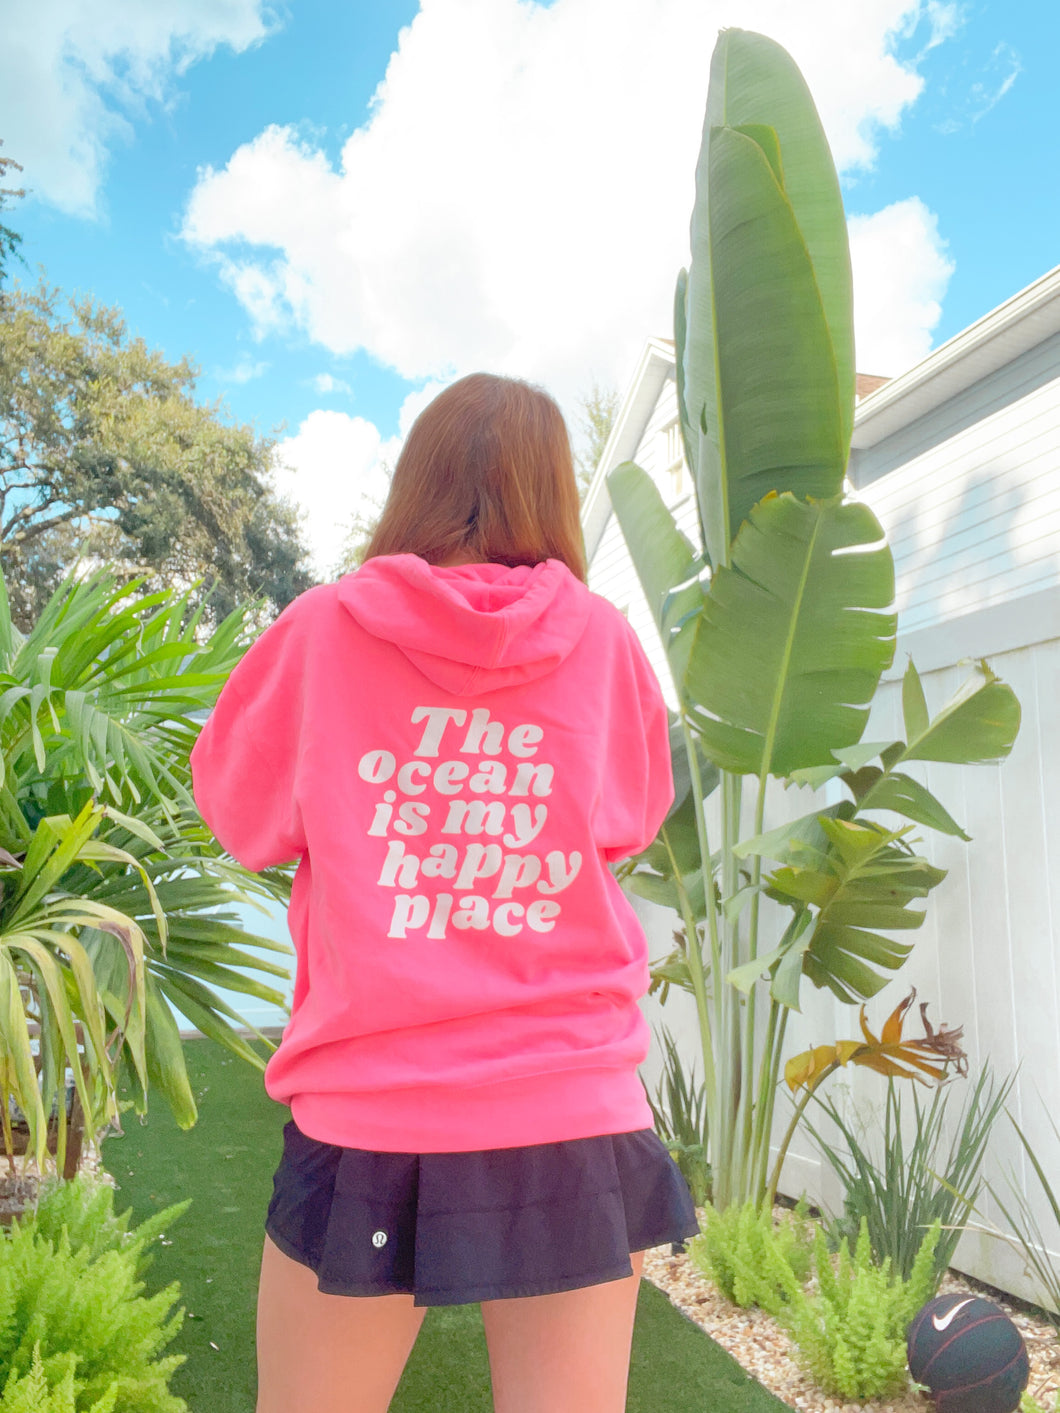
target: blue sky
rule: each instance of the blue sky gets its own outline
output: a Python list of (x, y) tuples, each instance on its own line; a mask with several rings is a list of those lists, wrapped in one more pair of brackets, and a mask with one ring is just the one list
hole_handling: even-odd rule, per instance
[(648, 335), (668, 333), (671, 283), (683, 259), (709, 58), (718, 26), (736, 24), (770, 33), (791, 50), (815, 92), (840, 169), (852, 233), (860, 369), (895, 374), (1060, 262), (1060, 196), (1053, 176), (1060, 19), (1053, 0), (679, 0), (401, 0), (297, 0), (270, 8), (259, 0), (171, 0), (162, 8), (125, 0), (56, 0), (4, 16), (7, 42), (0, 51), (0, 134), (32, 194), (7, 217), (23, 233), (27, 280), (41, 264), (50, 283), (121, 306), (134, 330), (173, 358), (188, 353), (202, 370), (199, 392), (265, 431), (281, 428), (279, 485), (303, 503), (323, 569), (362, 493), (378, 494), (407, 422), (444, 381), (480, 366), (531, 377), (554, 389), (571, 418), (594, 379), (622, 388)]

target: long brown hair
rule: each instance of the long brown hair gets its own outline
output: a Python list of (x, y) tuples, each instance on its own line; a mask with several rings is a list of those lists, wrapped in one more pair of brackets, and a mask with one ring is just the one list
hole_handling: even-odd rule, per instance
[(586, 569), (577, 490), (568, 432), (558, 405), (543, 390), (518, 380), (478, 372), (461, 379), (439, 394), (416, 419), (396, 464), (389, 496), (364, 558), (410, 552), (435, 565), (463, 553), (474, 559), (511, 565), (534, 564), (549, 558), (561, 559), (584, 582)]

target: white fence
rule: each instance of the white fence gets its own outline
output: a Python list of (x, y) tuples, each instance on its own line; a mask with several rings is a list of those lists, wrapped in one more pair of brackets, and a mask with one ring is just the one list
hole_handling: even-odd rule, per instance
[[(925, 925), (902, 938), (915, 944), (911, 958), (867, 1008), (873, 1030), (913, 985), (933, 1022), (963, 1027), (971, 1079), (955, 1079), (950, 1108), (955, 1112), (982, 1065), (989, 1063), (997, 1078), (1018, 1074), (1008, 1104), (1060, 1192), (1060, 1146), (1049, 1120), (1060, 1115), (1060, 953), (1057, 946), (1057, 909), (1060, 902), (1060, 740), (1053, 728), (1060, 691), (1060, 639), (1053, 638), (992, 655), (991, 666), (1015, 691), (1023, 707), (1021, 732), (1011, 756), (1002, 766), (921, 765), (920, 777), (972, 837), (971, 843), (917, 829), (926, 856), (949, 874), (928, 899)], [(1060, 1238), (1034, 1174), (1006, 1117), (996, 1126), (987, 1174), (1003, 1191), (1010, 1176), (1031, 1202), (1046, 1238), (1060, 1248)], [(857, 1012), (805, 984), (804, 1011), (789, 1024), (786, 1053), (858, 1034)], [(1038, 1295), (1024, 1273), (1022, 1260), (1001, 1240), (965, 1235), (958, 1250), (956, 1266), (985, 1281), (1030, 1299)], [(967, 667), (937, 662), (962, 635), (951, 627), (926, 632), (907, 642), (922, 674), (930, 711), (934, 712), (967, 675)], [(842, 1196), (835, 1174), (804, 1133), (793, 1144), (781, 1187), (794, 1197), (803, 1192), (834, 1210), (841, 1209)], [(645, 998), (644, 1011), (653, 1027), (665, 1024), (674, 1033), (684, 1062), (702, 1076), (695, 1011), (690, 997), (672, 991), (664, 1008), (655, 997)], [(885, 1082), (863, 1070), (838, 1071), (826, 1084), (869, 1131), (878, 1113)], [(877, 695), (865, 740), (901, 738), (900, 675), (906, 660), (904, 653)], [(654, 958), (671, 951), (675, 914), (638, 902)], [(776, 792), (770, 802), (770, 824), (807, 812), (815, 806), (810, 792)], [(1024, 603), (1022, 632), (1010, 624), (1008, 641), (1035, 636), (1049, 616), (1028, 614)], [(641, 1072), (653, 1095), (662, 1071), (662, 1052), (656, 1046)], [(775, 1139), (791, 1114), (788, 1099), (780, 1098)], [(989, 1219), (1000, 1224), (997, 1208), (986, 1198), (982, 1208)], [(916, 1009), (907, 1019), (907, 1035), (920, 1034)]]

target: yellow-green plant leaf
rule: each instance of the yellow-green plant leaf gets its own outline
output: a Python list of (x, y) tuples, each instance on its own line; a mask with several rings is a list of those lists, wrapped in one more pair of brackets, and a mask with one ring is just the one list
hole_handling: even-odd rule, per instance
[(1008, 755), (1018, 733), (1021, 713), (1019, 703), (1011, 689), (999, 679), (986, 662), (980, 662), (971, 675), (935, 717), (923, 725), (919, 732), (911, 734), (904, 748), (888, 765), (892, 767), (902, 761), (917, 760), (965, 764), (994, 762)]
[(816, 110), (799, 71), (783, 48), (762, 36), (731, 28), (723, 32), (714, 51), (691, 229), (692, 258), (686, 291), (682, 421), (697, 439), (692, 460), (710, 563), (726, 563), (728, 545), (752, 506), (771, 489), (828, 497), (841, 490), (853, 417), (853, 333), (848, 242), (837, 177)]
[(869, 808), (888, 810), (938, 831), (967, 841), (971, 838), (949, 814), (933, 794), (919, 782), (903, 773), (885, 773), (858, 799), (859, 812)]
[[(897, 970), (912, 948), (884, 935), (882, 931), (915, 929), (922, 924), (924, 914), (909, 907), (914, 900), (923, 897), (945, 877), (945, 873), (897, 846), (907, 830), (889, 831), (877, 825), (821, 816), (818, 821), (831, 846), (826, 854), (803, 845), (808, 864), (777, 869), (767, 880), (766, 895), (796, 909), (814, 905), (817, 909), (801, 963), (805, 975), (818, 987), (826, 987), (843, 1001), (854, 1002), (873, 996), (887, 981), (882, 972)], [(791, 1005), (791, 977), (785, 976), (784, 1004)]]
[(78, 858), (85, 860), (105, 860), (124, 864), (136, 870), (140, 874), (149, 897), (163, 951), (165, 950), (167, 937), (167, 921), (152, 880), (141, 861), (130, 853), (99, 839), (92, 839), (83, 845)]
[(136, 1009), (143, 1013), (144, 1006), (144, 935), (139, 923), (103, 903), (83, 897), (71, 897), (71, 899), (57, 899), (48, 906), (48, 915), (69, 927), (92, 927), (116, 937), (126, 956), (129, 973), (126, 1008), (127, 1017)]
[(625, 462), (610, 473), (607, 479), (609, 495), (639, 580), (678, 682), (684, 671), (686, 633), (678, 635), (678, 629), (701, 610), (704, 594), (698, 579), (704, 564), (686, 535), (678, 528), (653, 479), (633, 462)]
[(122, 812), (111, 805), (107, 805), (104, 810), (105, 817), (112, 819), (127, 831), (148, 844), (160, 853), (165, 854), (167, 849), (156, 832), (143, 820)]
[(840, 804), (821, 811), (813, 812), (788, 822), (760, 835), (748, 837), (734, 845), (733, 852), (737, 858), (756, 856), (785, 862), (790, 860), (793, 848), (797, 850), (805, 846), (823, 853), (827, 849), (828, 839), (821, 825), (821, 817), (834, 817), (840, 810), (849, 809), (849, 805)]
[[(4, 935), (3, 945), (22, 954), (28, 959), (30, 968), (43, 986), (42, 1006), (46, 997), (72, 1072), (77, 1093), (86, 1116), (94, 1111), (87, 1087), (75, 1030), (75, 1020), (59, 964), (52, 952), (36, 937), (18, 933)], [(90, 997), (81, 997), (85, 1012), (77, 1017), (88, 1028), (94, 1023), (96, 1034), (100, 1033), (99, 1016), (90, 1014), (93, 1003), (98, 1006), (94, 983)], [(108, 1089), (114, 1087), (105, 1050), (96, 1055), (96, 1069)]]
[(152, 1087), (165, 1097), (179, 1127), (189, 1129), (197, 1120), (197, 1108), (188, 1077), (183, 1047), (175, 1017), (154, 977), (147, 977), (146, 1025), (148, 1041), (146, 1048), (146, 1072)]
[(929, 715), (921, 680), (911, 659), (903, 676), (902, 701), (904, 725), (907, 739), (912, 740), (922, 736), (927, 730), (929, 723)]
[(784, 776), (797, 769), (833, 762), (833, 750), (859, 741), (880, 676), (891, 660), (895, 627), (893, 562), (877, 520), (867, 506), (834, 501), (805, 503), (788, 494), (761, 501), (733, 544), (731, 567), (716, 570), (696, 625), (684, 686), (686, 710), (707, 755), (722, 768), (733, 772)]
[(38, 1162), (43, 1163), (46, 1137), (46, 1115), (43, 1106), (17, 973), (4, 943), (0, 943), (0, 1046), (9, 1061), (8, 1078), (14, 1080), (14, 1098), (26, 1117), (29, 1130), (30, 1145)]
[(5, 919), (7, 927), (19, 927), (46, 894), (52, 890), (78, 857), (79, 852), (92, 836), (102, 815), (102, 809), (88, 802), (73, 821), (67, 816), (53, 816), (40, 821), (27, 851), (14, 900)]

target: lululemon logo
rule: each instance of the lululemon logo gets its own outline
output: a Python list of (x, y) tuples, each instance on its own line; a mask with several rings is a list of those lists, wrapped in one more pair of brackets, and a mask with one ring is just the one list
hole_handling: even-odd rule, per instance
[(386, 1244), (387, 1240), (387, 1235), (385, 1231), (377, 1230), (372, 1237), (372, 1243), (376, 1248), (380, 1248)]

